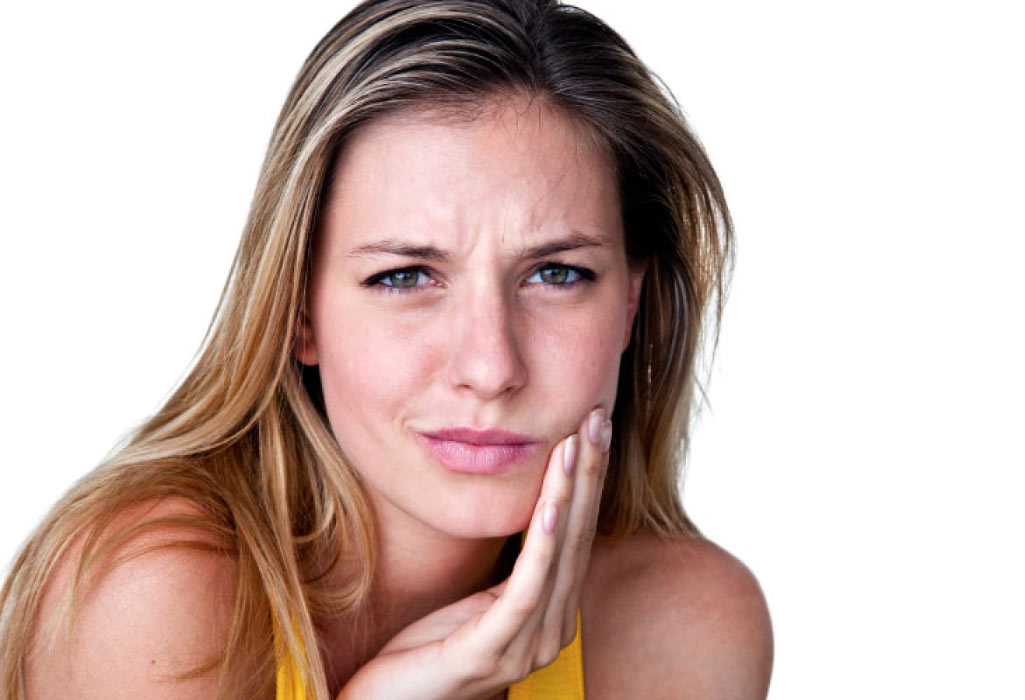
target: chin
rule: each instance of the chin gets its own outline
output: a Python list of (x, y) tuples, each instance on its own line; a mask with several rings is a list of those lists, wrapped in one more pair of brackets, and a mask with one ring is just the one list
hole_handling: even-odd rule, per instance
[(442, 521), (435, 524), (436, 528), (453, 536), (468, 539), (487, 539), (499, 537), (507, 537), (523, 531), (529, 524), (533, 513), (536, 498), (524, 499), (521, 503), (505, 505), (488, 505), (485, 499), (479, 499), (473, 508), (461, 508), (458, 513), (453, 511)]

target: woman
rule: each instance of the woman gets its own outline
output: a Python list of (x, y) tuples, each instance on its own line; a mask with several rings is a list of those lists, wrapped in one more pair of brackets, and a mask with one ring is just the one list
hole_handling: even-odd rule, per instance
[(198, 363), (169, 400), (116, 455), (71, 490), (26, 543), (2, 592), (1, 670), (9, 697), (541, 698), (667, 697), (764, 697), (771, 664), (771, 635), (764, 600), (750, 572), (699, 534), (683, 513), (677, 488), (696, 382), (694, 368), (706, 316), (717, 317), (732, 231), (715, 172), (674, 106), (620, 37), (587, 12), (543, 0), (371, 0), (354, 9), (325, 36), (304, 64), (279, 117), (231, 275)]

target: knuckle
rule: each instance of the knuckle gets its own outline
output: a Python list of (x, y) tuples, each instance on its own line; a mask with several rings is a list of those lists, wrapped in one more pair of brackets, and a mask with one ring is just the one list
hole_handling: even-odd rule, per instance
[(497, 653), (491, 658), (490, 663), (485, 664), (482, 669), (483, 673), (479, 679), (481, 681), (492, 681), (497, 680), (502, 683), (508, 684), (517, 683), (524, 680), (533, 670), (523, 658), (522, 654), (506, 650), (505, 652)]
[(588, 525), (583, 527), (577, 532), (573, 534), (573, 540), (572, 545), (579, 549), (589, 549), (596, 533), (595, 527), (591, 525)]
[(560, 494), (551, 501), (557, 507), (559, 514), (564, 514), (568, 512), (568, 509), (572, 502), (572, 493), (568, 492)]
[(587, 458), (581, 460), (580, 468), (584, 475), (590, 478), (595, 478), (599, 476), (603, 470), (603, 460), (592, 453), (587, 456)]
[(487, 660), (483, 660), (478, 664), (466, 664), (461, 670), (461, 675), (460, 680), (466, 683), (479, 683), (484, 682), (501, 675), (500, 671), (500, 667), (491, 663)]
[(562, 632), (561, 645), (564, 648), (572, 643), (576, 636), (576, 627), (575, 620), (572, 622), (567, 621), (564, 625)]
[(512, 683), (517, 683), (525, 679), (533, 672), (534, 668), (530, 658), (523, 655), (515, 655), (506, 658), (503, 663), (499, 672), (497, 675), (505, 682)]
[(579, 532), (567, 534), (567, 546), (578, 551), (586, 547), (588, 543), (586, 535), (586, 531), (582, 530)]
[(535, 664), (537, 668), (545, 667), (554, 662), (558, 656), (561, 649), (560, 640), (556, 637), (551, 637), (545, 636), (535, 654)]
[(491, 656), (475, 657), (474, 663), (468, 663), (460, 665), (456, 672), (457, 679), (460, 683), (469, 684), (479, 684), (501, 676), (501, 667), (493, 662)]
[(523, 598), (511, 602), (510, 607), (512, 615), (518, 618), (526, 617), (533, 613), (537, 605), (533, 601)]

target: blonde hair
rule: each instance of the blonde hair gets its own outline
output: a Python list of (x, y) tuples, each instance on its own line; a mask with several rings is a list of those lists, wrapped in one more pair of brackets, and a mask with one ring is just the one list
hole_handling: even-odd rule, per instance
[[(300, 650), (318, 648), (313, 619), (358, 610), (368, 597), (375, 561), (374, 519), (356, 472), (347, 464), (324, 416), (316, 375), (293, 358), (293, 338), (303, 305), (313, 232), (336, 156), (360, 124), (411, 107), (438, 107), (469, 119), (491, 98), (516, 91), (547, 99), (605, 147), (619, 183), (628, 258), (648, 267), (632, 340), (622, 359), (609, 470), (599, 516), (599, 533), (625, 537), (644, 527), (662, 535), (699, 535), (682, 508), (679, 489), (692, 411), (700, 388), (695, 369), (704, 331), (717, 327), (730, 258), (732, 228), (719, 180), (672, 96), (644, 66), (621, 37), (588, 12), (553, 0), (371, 0), (356, 7), (328, 32), (303, 64), (274, 128), (244, 232), (215, 315), (193, 368), (169, 399), (115, 453), (65, 495), (24, 545), (0, 594), (0, 681), (10, 697), (22, 697), (24, 654), (32, 637), (43, 586), (75, 541), (84, 543), (65, 602), (67, 607), (104, 558), (144, 530), (179, 523), (213, 535), (188, 544), (223, 549), (238, 563), (235, 611), (225, 652), (203, 669), (221, 668), (222, 689), (243, 687), (243, 674), (263, 674), (262, 694), (272, 688), (277, 656), (275, 642), (297, 659), (310, 698), (329, 699), (321, 657)], [(115, 518), (135, 503), (177, 496), (195, 503), (204, 515), (150, 521), (126, 530), (114, 527)], [(322, 576), (344, 553), (364, 563), (342, 587), (328, 587)]]

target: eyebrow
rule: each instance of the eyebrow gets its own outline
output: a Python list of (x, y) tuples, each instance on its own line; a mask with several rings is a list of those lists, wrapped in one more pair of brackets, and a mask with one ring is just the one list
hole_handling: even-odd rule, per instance
[[(446, 251), (431, 245), (417, 245), (396, 239), (389, 238), (356, 247), (347, 254), (348, 257), (359, 257), (379, 255), (393, 255), (420, 259), (444, 263), (452, 260), (452, 255)], [(525, 259), (532, 259), (545, 257), (570, 250), (588, 247), (599, 247), (610, 242), (608, 236), (594, 236), (575, 231), (567, 236), (535, 246), (516, 251), (516, 256)]]

